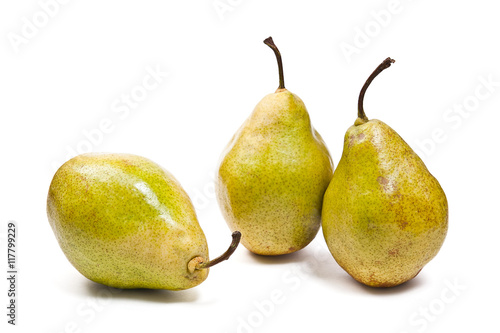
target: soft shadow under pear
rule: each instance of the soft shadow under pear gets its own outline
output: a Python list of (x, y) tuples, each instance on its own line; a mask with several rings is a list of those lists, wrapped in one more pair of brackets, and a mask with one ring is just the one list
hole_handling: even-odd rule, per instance
[(99, 299), (127, 299), (147, 302), (168, 303), (174, 303), (195, 302), (199, 297), (199, 293), (195, 288), (177, 291), (156, 289), (118, 289), (99, 284), (89, 280), (86, 285), (89, 296)]
[(302, 250), (295, 252), (287, 254), (271, 256), (263, 255), (259, 255), (247, 250), (247, 258), (252, 262), (260, 264), (271, 265), (276, 265), (294, 263), (298, 263), (307, 260), (307, 254)]

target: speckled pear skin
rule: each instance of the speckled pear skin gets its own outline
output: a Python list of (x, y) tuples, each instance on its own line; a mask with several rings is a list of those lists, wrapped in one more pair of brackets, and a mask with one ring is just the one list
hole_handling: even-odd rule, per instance
[(448, 224), (448, 208), (446, 196), (439, 183), (431, 174), (418, 156), (394, 130), (381, 121), (374, 119), (363, 124), (351, 126), (345, 136), (342, 157), (324, 197), (322, 216), (323, 233), (330, 251), (339, 265), (358, 281), (366, 285), (376, 287), (389, 287), (398, 285), (415, 277), (425, 265), (438, 253), (446, 236)]
[(300, 250), (312, 241), (317, 233), (321, 223), (321, 211), (323, 195), (331, 179), (333, 166), (329, 153), (321, 137), (311, 125), (309, 115), (303, 102), (299, 97), (285, 89), (278, 89), (275, 93), (267, 95), (258, 103), (253, 112), (236, 133), (222, 155), (216, 183), (217, 199), (225, 220), (232, 231), (239, 230), (242, 234), (242, 244), (253, 253), (264, 255), (280, 255)]
[(126, 154), (84, 154), (70, 160), (60, 167), (51, 182), (47, 202), (48, 219), (60, 246), (68, 259), (78, 271), (91, 280), (114, 288), (141, 288), (178, 290), (191, 288), (206, 280), (208, 269), (197, 270), (190, 274), (186, 266), (192, 258), (198, 256), (208, 259), (208, 250), (205, 236), (199, 224), (191, 201), (176, 179), (169, 173), (153, 162), (143, 157)]

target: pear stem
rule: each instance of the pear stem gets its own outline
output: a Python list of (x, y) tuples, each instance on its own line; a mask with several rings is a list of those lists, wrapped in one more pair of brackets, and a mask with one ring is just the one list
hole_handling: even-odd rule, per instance
[(272, 37), (268, 37), (268, 38), (264, 40), (264, 43), (270, 47), (274, 52), (276, 56), (278, 64), (279, 74), (279, 88), (277, 89), (285, 89), (284, 78), (283, 67), (281, 55), (277, 47), (274, 43)]
[(241, 238), (241, 234), (238, 230), (232, 233), (232, 241), (227, 251), (220, 256), (214, 259), (207, 262), (201, 257), (196, 257), (191, 260), (188, 264), (188, 269), (191, 274), (196, 270), (206, 269), (220, 263), (221, 262), (227, 260), (235, 251), (239, 243)]
[(368, 121), (368, 119), (364, 111), (363, 106), (364, 97), (367, 89), (371, 83), (374, 79), (376, 77), (384, 70), (390, 67), (393, 62), (394, 64), (395, 60), (388, 57), (376, 68), (366, 81), (361, 90), (359, 95), (358, 104), (358, 118), (357, 122), (359, 120), (363, 123)]

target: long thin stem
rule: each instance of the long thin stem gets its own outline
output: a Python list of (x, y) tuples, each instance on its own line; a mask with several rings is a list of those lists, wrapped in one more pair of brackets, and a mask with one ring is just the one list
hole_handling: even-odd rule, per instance
[(376, 76), (378, 75), (384, 70), (390, 67), (393, 62), (394, 64), (395, 60), (388, 57), (379, 65), (369, 77), (366, 81), (360, 92), (358, 102), (358, 119), (360, 119), (364, 122), (368, 121), (368, 119), (364, 111), (363, 106), (363, 102), (366, 91), (369, 86)]
[(232, 241), (227, 251), (220, 256), (212, 260), (208, 261), (204, 261), (204, 259), (200, 257), (196, 257), (191, 260), (188, 264), (188, 269), (191, 273), (195, 270), (206, 269), (220, 263), (221, 262), (227, 260), (235, 251), (239, 243), (241, 238), (241, 234), (238, 230), (232, 233)]
[(270, 47), (274, 52), (276, 56), (278, 64), (279, 74), (279, 88), (277, 89), (285, 89), (284, 78), (283, 67), (281, 55), (278, 49), (274, 43), (272, 37), (268, 37), (268, 38), (264, 40), (264, 43)]

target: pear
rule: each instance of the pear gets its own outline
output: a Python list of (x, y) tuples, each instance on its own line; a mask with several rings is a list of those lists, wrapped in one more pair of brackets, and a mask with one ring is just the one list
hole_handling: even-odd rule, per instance
[(68, 161), (60, 167), (54, 176), (50, 185), (47, 202), (48, 219), (59, 244), (67, 258), (79, 272), (92, 281), (116, 288), (141, 288), (178, 290), (191, 288), (206, 280), (209, 267), (228, 258), (235, 250), (241, 236), (237, 231), (233, 235), (233, 243), (224, 255), (212, 261), (208, 261), (208, 249), (205, 236), (199, 224), (191, 201), (177, 180), (168, 172), (150, 160), (136, 155), (95, 153), (80, 155)]
[(389, 287), (398, 285), (414, 278), (427, 263), (437, 254), (443, 243), (447, 232), (448, 222), (448, 208), (446, 196), (439, 183), (430, 173), (420, 158), (394, 130), (380, 120), (368, 120), (363, 109), (364, 95), (371, 81), (381, 72), (395, 61), (388, 57), (370, 76), (361, 91), (358, 104), (358, 118), (345, 134), (342, 157), (324, 197), (322, 216), (322, 226), (325, 239), (331, 253), (340, 266), (356, 280), (366, 285), (374, 287)]
[(258, 103), (250, 116), (238, 130), (223, 152), (218, 170), (216, 181), (217, 199), (223, 215), (231, 230), (240, 230), (242, 234), (242, 244), (253, 253), (263, 255), (280, 255), (294, 252), (303, 248), (313, 240), (321, 224), (321, 209), (323, 195), (331, 179), (333, 166), (328, 150), (320, 135), (312, 126), (308, 112), (302, 100), (296, 95), (285, 89), (281, 56), (271, 37), (263, 42), (274, 50), (278, 63), (280, 83), (276, 92), (266, 96)]

